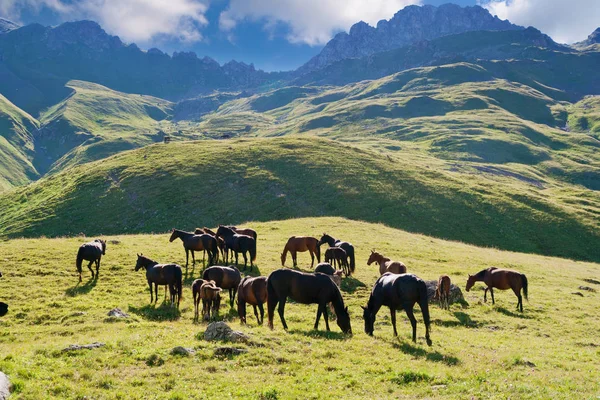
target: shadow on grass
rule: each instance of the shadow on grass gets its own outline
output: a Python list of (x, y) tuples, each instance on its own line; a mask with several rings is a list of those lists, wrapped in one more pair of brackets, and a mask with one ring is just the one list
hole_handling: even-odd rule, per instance
[(172, 321), (176, 320), (180, 318), (180, 311), (176, 307), (172, 307), (169, 302), (163, 302), (160, 306), (156, 307), (155, 305), (151, 304), (141, 307), (129, 306), (129, 311), (147, 320), (154, 321)]
[(445, 355), (437, 351), (428, 351), (423, 348), (404, 342), (400, 343), (396, 342), (397, 343), (393, 343), (393, 347), (401, 350), (404, 354), (409, 354), (417, 358), (424, 358), (429, 361), (436, 362), (440, 362), (445, 364), (449, 366), (454, 366), (459, 365), (460, 361), (457, 357), (453, 356)]
[(507, 309), (503, 307), (495, 306), (495, 310), (505, 315), (518, 318), (525, 319), (532, 319), (532, 317), (518, 311), (514, 312)]
[(300, 334), (312, 338), (317, 339), (340, 340), (345, 340), (352, 336), (350, 336), (345, 334), (341, 332), (328, 331), (324, 330), (307, 330), (293, 329), (288, 331), (289, 333), (294, 334)]
[(341, 290), (344, 292), (350, 293), (354, 293), (357, 289), (358, 288), (362, 287), (366, 287), (366, 286), (363, 282), (353, 277), (349, 276), (342, 279)]
[(95, 275), (95, 277), (88, 280), (85, 284), (81, 285), (81, 283), (79, 283), (75, 286), (71, 288), (68, 288), (65, 292), (66, 295), (70, 297), (74, 297), (78, 295), (90, 293), (89, 292), (96, 286), (98, 278), (98, 275)]
[(454, 312), (455, 320), (446, 321), (438, 319), (431, 321), (436, 325), (447, 327), (456, 327), (463, 326), (461, 327), (475, 328), (480, 327), (484, 324), (474, 320), (467, 314), (463, 312)]

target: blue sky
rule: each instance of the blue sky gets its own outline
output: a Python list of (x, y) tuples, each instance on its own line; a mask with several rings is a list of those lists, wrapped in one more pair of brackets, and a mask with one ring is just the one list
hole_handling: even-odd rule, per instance
[[(292, 69), (298, 67), (320, 51), (323, 46), (336, 32), (347, 31), (353, 23), (364, 20), (374, 26), (378, 20), (391, 18), (395, 12), (409, 4), (430, 4), (435, 6), (448, 2), (443, 0), (0, 0), (0, 16), (25, 24), (36, 22), (46, 25), (56, 25), (62, 22), (83, 19), (96, 20), (109, 34), (118, 35), (126, 42), (134, 42), (144, 49), (156, 47), (169, 53), (176, 51), (195, 51), (200, 57), (207, 55), (222, 63), (233, 59), (246, 62), (268, 71)], [(582, 40), (600, 24), (600, 9), (595, 0), (467, 0), (455, 0), (451, 2), (464, 6), (481, 4), (500, 17), (525, 26), (534, 25), (561, 43)]]

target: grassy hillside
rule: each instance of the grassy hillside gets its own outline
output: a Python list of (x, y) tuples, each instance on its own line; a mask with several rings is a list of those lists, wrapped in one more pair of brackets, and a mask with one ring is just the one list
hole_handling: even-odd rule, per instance
[(582, 100), (568, 107), (568, 127), (573, 131), (587, 133), (589, 134), (598, 140), (600, 140), (600, 96), (588, 96)]
[(32, 164), (33, 154), (34, 156), (33, 132), (39, 127), (39, 123), (32, 117), (15, 106), (3, 96), (0, 93), (0, 192), (4, 191), (14, 186), (23, 185), (39, 177), (37, 170)]
[(487, 246), (600, 261), (600, 252), (598, 247), (600, 199), (597, 193), (537, 175), (534, 169), (512, 169), (487, 164), (446, 162), (409, 149), (398, 149), (391, 140), (387, 149), (372, 150), (368, 142), (358, 147), (316, 138), (270, 138), (232, 141), (202, 141), (152, 145), (141, 149), (123, 153), (105, 160), (72, 168), (0, 197), (0, 234), (7, 236), (71, 235), (83, 232), (89, 235), (163, 231), (180, 224), (213, 225), (223, 221), (234, 223), (246, 220), (264, 221), (276, 218), (334, 215), (382, 223), (415, 232)]
[[(399, 398), (594, 398), (600, 389), (593, 377), (599, 374), (597, 293), (580, 289), (582, 285), (598, 291), (597, 281), (600, 265), (487, 249), (410, 234), (379, 225), (334, 218), (309, 218), (297, 220), (243, 223), (257, 229), (259, 237), (258, 266), (263, 276), (279, 267), (279, 254), (288, 236), (301, 234), (316, 235), (324, 231), (351, 241), (357, 249), (357, 272), (353, 278), (343, 280), (343, 296), (350, 312), (353, 336), (343, 336), (334, 321), (331, 333), (312, 330), (317, 307), (288, 303), (285, 312), (290, 331), (285, 333), (278, 318), (273, 331), (257, 325), (253, 316), (248, 318), (249, 324), (242, 327), (233, 310), (223, 303), (219, 314), (234, 328), (250, 335), (254, 345), (232, 345), (249, 351), (239, 356), (215, 357), (215, 348), (230, 345), (202, 340), (206, 323), (194, 324), (190, 282), (201, 274), (201, 265), (187, 272), (180, 314), (164, 305), (150, 306), (147, 285), (142, 271), (134, 272), (135, 254), (141, 252), (160, 261), (184, 262), (184, 255), (180, 243), (168, 244), (168, 234), (105, 237), (109, 244), (97, 283), (84, 276), (84, 284), (77, 285), (74, 262), (77, 246), (88, 238), (7, 240), (0, 248), (4, 278), (0, 279), (0, 300), (10, 303), (9, 313), (0, 319), (0, 370), (8, 374), (15, 386), (14, 398), (176, 399), (225, 397), (258, 399)], [(425, 345), (423, 320), (417, 306), (417, 344), (410, 341), (410, 325), (403, 312), (397, 313), (399, 338), (394, 340), (388, 311), (383, 308), (377, 316), (374, 338), (363, 333), (362, 310), (379, 271), (365, 264), (371, 247), (405, 262), (410, 270), (425, 279), (435, 279), (445, 273), (463, 290), (468, 305), (454, 304), (448, 312), (431, 305), (433, 347)], [(509, 291), (495, 291), (496, 306), (482, 302), (484, 288), (478, 283), (470, 293), (464, 292), (467, 275), (490, 266), (513, 268), (526, 274), (529, 281), (529, 301), (524, 301), (524, 314), (515, 311), (516, 297)], [(85, 344), (99, 341), (107, 346), (87, 351), (64, 353), (60, 350), (72, 344)], [(117, 306), (132, 316), (124, 322), (107, 318), (107, 311)], [(176, 345), (197, 350), (190, 358), (169, 354)], [(300, 268), (308, 270), (308, 255), (299, 254)], [(193, 228), (194, 221), (181, 226)]]

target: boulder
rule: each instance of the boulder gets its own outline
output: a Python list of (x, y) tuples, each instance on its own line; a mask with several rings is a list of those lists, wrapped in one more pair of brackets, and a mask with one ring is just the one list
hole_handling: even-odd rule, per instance
[(204, 339), (212, 341), (215, 340), (222, 340), (236, 342), (243, 342), (247, 343), (250, 339), (247, 335), (243, 333), (238, 331), (233, 331), (225, 322), (219, 321), (217, 322), (213, 322), (209, 324), (204, 334)]
[[(465, 302), (463, 294), (460, 288), (456, 284), (451, 284), (449, 303), (459, 303), (464, 304)], [(427, 286), (428, 296), (428, 301), (431, 303), (438, 303), (439, 301), (435, 296), (437, 285), (437, 281), (433, 280), (425, 281)]]
[(195, 350), (190, 348), (186, 348), (181, 346), (176, 346), (171, 350), (171, 354), (173, 355), (177, 355), (188, 356), (195, 354)]
[(232, 355), (237, 355), (245, 353), (249, 352), (248, 351), (247, 349), (230, 347), (220, 347), (215, 349), (214, 354), (214, 355), (218, 357), (222, 357)]
[(75, 351), (85, 349), (92, 349), (101, 347), (105, 346), (105, 343), (96, 342), (95, 343), (83, 345), (79, 345), (75, 344), (63, 349), (62, 351), (64, 352)]
[(129, 315), (118, 308), (114, 308), (108, 312), (108, 316), (110, 317), (119, 318), (129, 318)]
[(8, 378), (4, 373), (0, 371), (0, 400), (6, 400), (10, 396), (11, 386), (10, 380)]

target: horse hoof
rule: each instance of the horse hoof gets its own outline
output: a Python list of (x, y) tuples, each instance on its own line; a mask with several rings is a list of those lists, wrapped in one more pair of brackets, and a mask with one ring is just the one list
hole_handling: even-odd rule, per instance
[(432, 342), (431, 339), (427, 338), (426, 337), (426, 341), (428, 345), (428, 346), (432, 346)]

